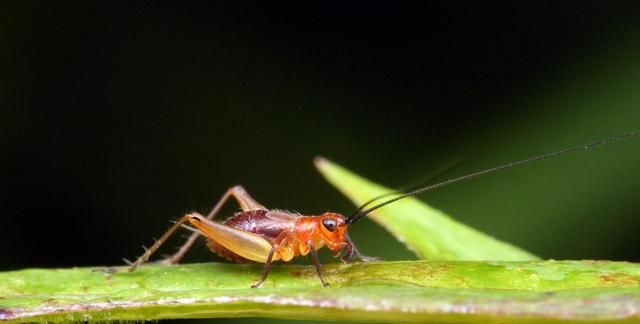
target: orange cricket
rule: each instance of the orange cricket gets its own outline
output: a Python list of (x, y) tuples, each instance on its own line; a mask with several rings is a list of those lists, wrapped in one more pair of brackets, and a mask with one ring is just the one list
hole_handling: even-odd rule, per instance
[[(342, 261), (347, 263), (357, 259), (368, 261), (372, 259), (361, 255), (355, 247), (347, 234), (348, 223), (343, 215), (328, 212), (317, 216), (304, 216), (296, 213), (275, 209), (269, 210), (253, 199), (242, 186), (235, 186), (228, 190), (211, 212), (205, 217), (195, 212), (185, 215), (161, 237), (158, 241), (130, 266), (129, 271), (133, 271), (144, 262), (180, 227), (189, 222), (196, 230), (176, 253), (163, 262), (173, 264), (179, 262), (201, 233), (208, 239), (207, 244), (211, 251), (229, 260), (239, 262), (257, 262), (266, 264), (261, 279), (251, 287), (260, 287), (266, 279), (273, 261), (280, 260), (287, 262), (297, 256), (311, 253), (317, 273), (323, 286), (328, 286), (322, 275), (317, 249), (326, 246), (338, 256), (342, 255)], [(229, 197), (234, 197), (242, 210), (222, 223), (212, 221)]]

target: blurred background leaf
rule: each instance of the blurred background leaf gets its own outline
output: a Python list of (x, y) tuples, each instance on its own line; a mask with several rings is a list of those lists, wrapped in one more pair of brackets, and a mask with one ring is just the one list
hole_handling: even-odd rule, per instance
[[(381, 185), (373, 183), (322, 157), (318, 157), (313, 160), (321, 174), (333, 185), (358, 206), (367, 206), (359, 211), (364, 215), (358, 220), (355, 215), (345, 215), (348, 220), (355, 220), (350, 226), (350, 230), (356, 227), (359, 221), (366, 217), (370, 218), (387, 230), (419, 258), (429, 260), (478, 260), (527, 261), (538, 260), (538, 257), (518, 247), (471, 228), (457, 221), (451, 216), (426, 204), (422, 203), (414, 197), (407, 197), (376, 209), (374, 208), (399, 196), (388, 194), (394, 191)], [(372, 209), (370, 213), (363, 213)]]
[[(638, 128), (640, 117), (640, 4), (633, 2), (430, 3), (415, 5), (343, 5), (339, 7), (303, 5), (190, 3), (180, 4), (142, 3), (114, 4), (4, 1), (0, 6), (0, 108), (0, 177), (2, 181), (0, 241), (3, 270), (33, 267), (62, 267), (120, 263), (121, 257), (134, 257), (169, 225), (169, 221), (190, 210), (207, 211), (228, 187), (240, 182), (265, 206), (316, 214), (329, 210), (349, 214), (355, 207), (323, 181), (310, 164), (313, 157), (320, 154), (347, 166), (374, 181), (399, 187), (415, 182), (455, 158), (463, 159), (448, 177)], [(420, 198), (460, 221), (548, 259), (602, 259), (638, 261), (640, 248), (637, 188), (640, 181), (638, 140), (630, 140), (451, 187)], [(363, 253), (390, 260), (411, 259), (415, 256), (374, 223), (364, 220), (351, 234)], [(220, 260), (201, 246), (186, 261)]]

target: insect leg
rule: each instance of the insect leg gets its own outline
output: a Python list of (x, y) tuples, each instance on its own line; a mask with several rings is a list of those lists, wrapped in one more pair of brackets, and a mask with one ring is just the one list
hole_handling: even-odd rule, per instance
[[(236, 185), (228, 190), (228, 193), (234, 197), (237, 201), (243, 211), (260, 210), (266, 210), (266, 208), (251, 197), (245, 189), (241, 185)], [(218, 211), (215, 207), (208, 215), (207, 218), (212, 219), (209, 217), (214, 217)]]
[[(187, 215), (188, 220), (193, 227), (204, 236), (232, 252), (245, 259), (257, 262), (264, 263), (268, 262), (269, 254), (274, 244), (263, 237), (254, 233), (245, 231), (217, 222), (209, 220), (195, 212)], [(273, 258), (278, 259), (274, 255)]]
[(365, 262), (375, 261), (379, 261), (379, 258), (366, 256), (361, 254), (352, 241), (348, 235), (346, 235), (346, 240), (347, 246), (345, 247), (345, 251), (341, 258), (344, 263), (352, 263), (355, 259)]
[[(242, 186), (237, 185), (227, 190), (227, 191), (214, 207), (207, 215), (206, 219), (213, 220), (230, 197), (234, 197), (243, 211), (247, 211), (261, 209), (267, 209), (250, 196)], [(161, 263), (170, 264), (178, 263), (193, 245), (198, 237), (200, 233), (192, 233), (187, 240), (178, 250), (176, 253), (160, 261)]]
[(131, 263), (128, 269), (129, 272), (134, 271), (138, 266), (147, 261), (152, 254), (167, 240), (170, 236), (188, 220), (188, 215), (184, 216), (164, 233), (152, 246), (151, 248), (147, 249), (143, 255), (138, 258), (135, 262)]
[(316, 271), (323, 287), (327, 288), (330, 284), (326, 283), (323, 277), (321, 269), (321, 265), (319, 259), (315, 246), (314, 246), (312, 241), (308, 242), (310, 249), (310, 250)]
[(274, 254), (277, 247), (276, 245), (272, 245), (271, 249), (269, 253), (263, 269), (263, 272), (260, 280), (251, 286), (253, 288), (258, 288), (263, 284), (267, 277), (269, 273), (271, 266)]

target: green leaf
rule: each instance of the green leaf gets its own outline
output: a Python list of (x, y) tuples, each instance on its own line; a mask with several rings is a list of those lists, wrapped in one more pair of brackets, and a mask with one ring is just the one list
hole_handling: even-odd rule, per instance
[[(417, 255), (420, 259), (437, 260), (538, 260), (538, 257), (509, 243), (503, 242), (479, 231), (457, 222), (441, 211), (429, 206), (413, 197), (408, 197), (376, 210), (368, 215), (376, 222), (385, 228)], [(324, 158), (317, 158), (315, 162), (316, 166), (326, 179), (356, 204), (360, 205), (375, 197), (395, 191), (371, 182)]]
[[(322, 288), (313, 267), (284, 264), (275, 266), (262, 289), (249, 288), (261, 275), (262, 265), (208, 263), (172, 266), (160, 265), (146, 265), (131, 273), (119, 268), (93, 270), (89, 268), (57, 269), (30, 269), (0, 273), (0, 322), (43, 322), (149, 320), (180, 318), (241, 317), (262, 317), (296, 319), (407, 322), (456, 322), (475, 323), (494, 322), (527, 323), (542, 321), (630, 322), (640, 320), (640, 264), (602, 261), (504, 261), (535, 259), (533, 255), (455, 222), (446, 215), (410, 198), (381, 209), (372, 216), (422, 256), (434, 259), (503, 259), (503, 261), (405, 261), (323, 265), (324, 274), (331, 287)], [(324, 160), (317, 163), (326, 176), (359, 203), (389, 190), (358, 177), (336, 165)]]
[(86, 268), (62, 269), (34, 269), (0, 273), (0, 320), (12, 322), (39, 322), (129, 320), (148, 320), (174, 318), (238, 317), (254, 316), (277, 318), (330, 320), (428, 322), (485, 322), (490, 319), (518, 323), (539, 319), (574, 320), (612, 320), (638, 318), (640, 311), (640, 265), (623, 262), (568, 261), (489, 262), (466, 261), (401, 261), (326, 265), (324, 269), (332, 288), (321, 288), (312, 266), (280, 265), (275, 267), (264, 288), (252, 289), (248, 286), (260, 277), (261, 265), (222, 264), (214, 263), (169, 266), (163, 265), (147, 265), (131, 273), (124, 272), (109, 274)]

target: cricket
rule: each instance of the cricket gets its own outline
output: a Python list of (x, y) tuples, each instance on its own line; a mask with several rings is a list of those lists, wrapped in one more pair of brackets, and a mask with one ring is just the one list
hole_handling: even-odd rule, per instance
[[(436, 190), (443, 187), (500, 171), (538, 162), (565, 154), (598, 146), (629, 138), (640, 134), (640, 129), (630, 132), (526, 159), (500, 165), (405, 192), (392, 192), (372, 199), (362, 205), (353, 213), (347, 216), (338, 213), (326, 212), (319, 215), (303, 215), (278, 209), (269, 209), (258, 202), (241, 186), (235, 186), (229, 189), (206, 216), (193, 212), (186, 214), (172, 226), (141, 256), (129, 265), (129, 273), (150, 259), (152, 254), (178, 230), (183, 227), (193, 232), (178, 250), (172, 255), (160, 261), (167, 264), (175, 264), (179, 262), (200, 236), (204, 236), (209, 249), (220, 256), (234, 262), (255, 262), (264, 264), (262, 275), (251, 287), (258, 288), (266, 281), (273, 262), (279, 260), (287, 263), (296, 257), (311, 254), (316, 273), (323, 287), (329, 287), (322, 274), (322, 270), (317, 251), (325, 246), (345, 263), (357, 261), (371, 261), (376, 259), (362, 255), (348, 236), (349, 228), (364, 216), (378, 209), (402, 199)], [(232, 196), (242, 210), (222, 222), (215, 221), (219, 212)], [(374, 204), (384, 198), (388, 198)]]

